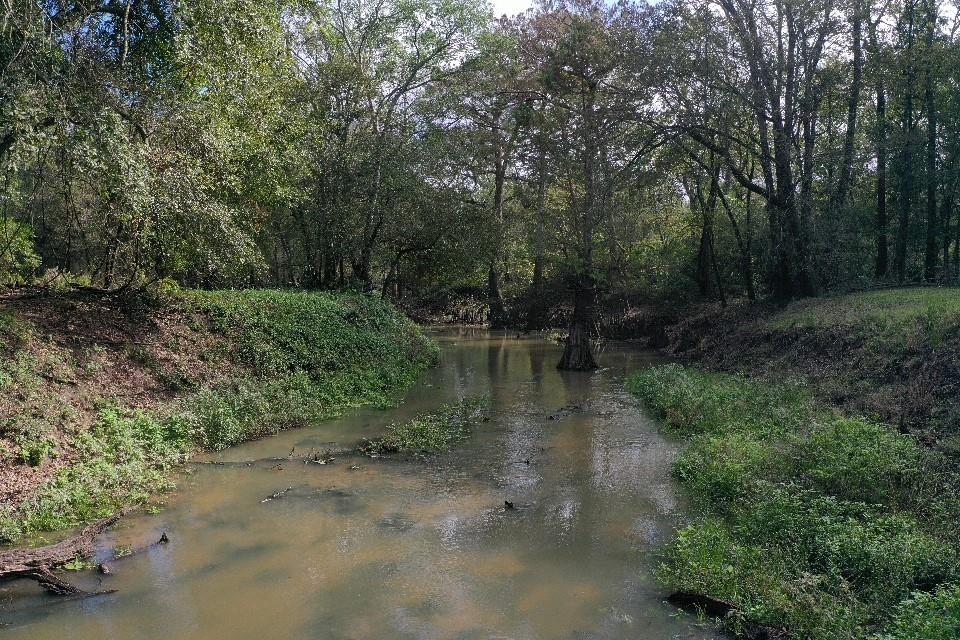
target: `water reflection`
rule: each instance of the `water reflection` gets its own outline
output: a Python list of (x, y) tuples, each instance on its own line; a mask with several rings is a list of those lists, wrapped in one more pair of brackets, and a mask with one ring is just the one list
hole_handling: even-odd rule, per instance
[[(165, 512), (131, 520), (109, 535), (104, 545), (141, 543), (169, 530), (172, 544), (116, 563), (114, 576), (102, 578), (105, 587), (118, 589), (117, 594), (80, 601), (53, 603), (30, 583), (8, 585), (0, 594), (0, 621), (6, 622), (5, 638), (77, 638), (400, 638), (706, 638), (712, 635), (687, 618), (675, 618), (651, 576), (657, 546), (679, 519), (677, 499), (668, 474), (674, 451), (621, 387), (624, 372), (648, 363), (646, 354), (612, 347), (602, 357), (607, 369), (591, 374), (559, 373), (554, 368), (560, 348), (539, 339), (471, 330), (446, 330), (436, 334), (443, 347), (442, 365), (425, 377), (402, 405), (391, 411), (362, 410), (333, 422), (236, 447), (215, 458), (223, 462), (284, 456), (291, 450), (351, 446), (360, 436), (378, 433), (390, 423), (459, 398), (489, 394), (495, 413), (461, 448), (423, 464), (341, 457), (332, 465), (196, 465), (183, 477)], [(79, 575), (76, 581), (96, 587), (97, 575)], [(262, 500), (290, 486), (280, 499)], [(508, 499), (518, 508), (503, 508)]]

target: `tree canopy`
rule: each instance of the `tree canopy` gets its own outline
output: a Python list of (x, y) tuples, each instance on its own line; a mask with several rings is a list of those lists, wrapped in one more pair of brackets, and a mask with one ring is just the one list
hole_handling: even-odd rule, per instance
[(77, 281), (109, 290), (140, 287), (164, 279), (199, 288), (261, 285), (323, 289), (358, 288), (404, 302), (466, 291), (485, 301), (492, 324), (542, 327), (561, 318), (571, 321), (565, 367), (591, 368), (589, 341), (598, 308), (621, 301), (783, 299), (892, 282), (953, 282), (960, 274), (960, 217), (956, 213), (960, 172), (960, 24), (955, 0), (669, 0), (648, 4), (639, 1), (545, 0), (520, 16), (496, 18), (488, 6), (462, 0), (3, 0), (0, 28), (0, 216), (0, 278), (7, 286)]

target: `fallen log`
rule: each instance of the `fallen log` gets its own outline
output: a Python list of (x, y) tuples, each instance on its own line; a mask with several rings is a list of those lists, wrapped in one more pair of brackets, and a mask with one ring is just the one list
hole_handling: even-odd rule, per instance
[(0, 553), (0, 580), (25, 579), (34, 580), (47, 591), (56, 595), (79, 596), (97, 595), (111, 591), (87, 592), (72, 585), (55, 575), (53, 570), (79, 558), (87, 557), (93, 554), (96, 538), (125, 515), (128, 510), (123, 510), (111, 516), (90, 524), (85, 527), (76, 535), (55, 544), (37, 548), (15, 549)]

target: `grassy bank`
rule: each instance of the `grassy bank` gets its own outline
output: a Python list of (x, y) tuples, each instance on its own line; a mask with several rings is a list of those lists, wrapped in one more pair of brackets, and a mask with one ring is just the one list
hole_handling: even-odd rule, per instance
[(682, 530), (669, 546), (659, 577), (672, 589), (700, 594), (733, 603), (736, 613), (722, 623), (740, 632), (754, 625), (786, 630), (795, 638), (828, 639), (838, 638), (945, 640), (960, 633), (960, 501), (956, 475), (945, 457), (920, 445), (916, 438), (878, 422), (844, 417), (817, 401), (805, 385), (763, 382), (728, 374), (706, 373), (674, 364), (642, 372), (629, 380), (630, 389), (664, 420), (668, 429), (689, 441), (673, 470), (702, 511), (699, 520)]
[(797, 301), (782, 307), (762, 304), (742, 305), (695, 315), (668, 329), (669, 350), (683, 360), (709, 370), (743, 373), (758, 377), (779, 380), (785, 376), (805, 380), (811, 392), (821, 401), (913, 433), (926, 445), (960, 457), (960, 288), (917, 287), (889, 289)]
[(108, 514), (123, 506), (145, 503), (152, 495), (171, 486), (172, 470), (194, 451), (220, 449), (290, 427), (309, 424), (357, 405), (387, 403), (438, 357), (436, 349), (410, 322), (381, 300), (363, 295), (265, 291), (169, 293), (162, 302), (111, 303), (88, 295), (47, 298), (18, 297), (5, 301), (0, 312), (0, 339), (4, 356), (0, 372), (0, 539), (16, 542), (34, 533), (70, 527)]

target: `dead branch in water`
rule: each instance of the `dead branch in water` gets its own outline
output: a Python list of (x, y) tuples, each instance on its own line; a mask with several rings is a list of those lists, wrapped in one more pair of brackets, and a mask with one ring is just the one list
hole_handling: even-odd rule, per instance
[(64, 596), (88, 596), (112, 592), (110, 591), (87, 592), (72, 585), (53, 574), (53, 570), (79, 558), (87, 557), (93, 554), (96, 538), (125, 515), (128, 510), (123, 510), (111, 516), (90, 524), (85, 527), (76, 535), (55, 544), (37, 548), (15, 549), (0, 553), (0, 580), (27, 579), (35, 580), (39, 585), (52, 594)]

